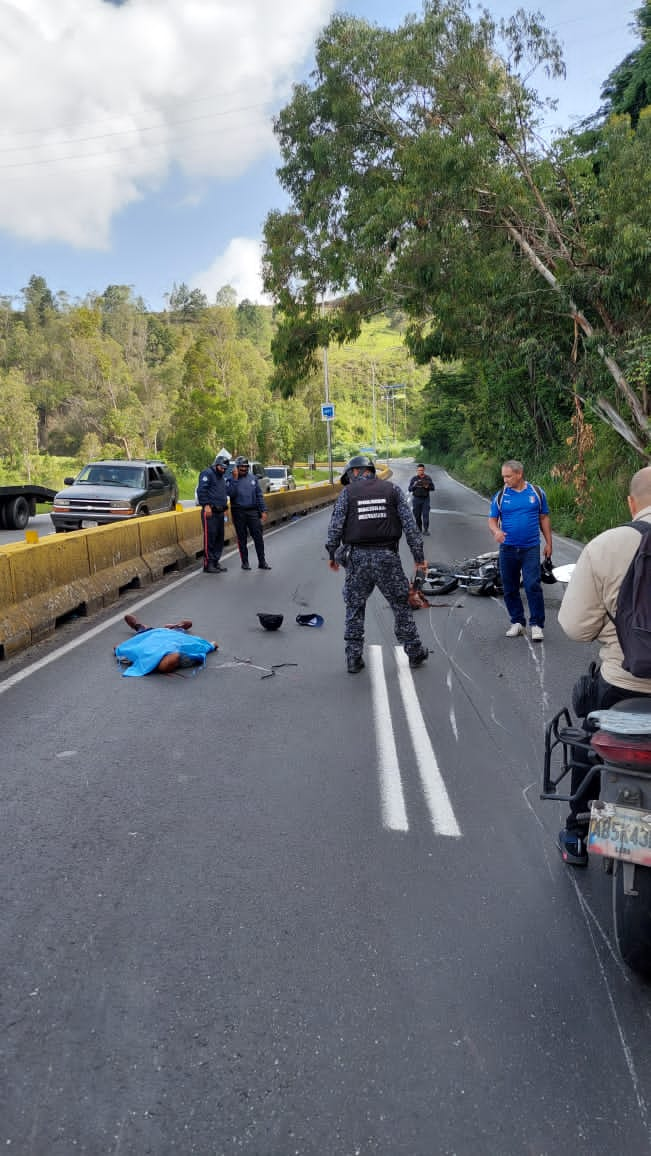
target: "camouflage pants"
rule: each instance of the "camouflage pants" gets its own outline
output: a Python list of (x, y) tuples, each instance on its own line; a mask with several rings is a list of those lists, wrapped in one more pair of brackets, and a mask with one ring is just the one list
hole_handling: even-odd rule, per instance
[(402, 567), (399, 555), (391, 550), (353, 547), (346, 571), (343, 595), (346, 606), (345, 625), (346, 659), (361, 656), (364, 642), (365, 609), (367, 600), (376, 586), (385, 597), (393, 613), (395, 637), (408, 655), (418, 654), (423, 648), (408, 600), (409, 583)]

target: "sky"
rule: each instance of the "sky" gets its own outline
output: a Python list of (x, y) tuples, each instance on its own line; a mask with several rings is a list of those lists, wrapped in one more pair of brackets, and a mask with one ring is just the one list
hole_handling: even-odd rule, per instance
[[(222, 286), (232, 285), (240, 300), (262, 301), (260, 251), (263, 222), (269, 211), (288, 207), (275, 173), (279, 163), (271, 118), (291, 98), (291, 85), (309, 76), (315, 39), (334, 13), (341, 10), (391, 28), (423, 9), (418, 0), (189, 0), (0, 0), (0, 294), (22, 307), (22, 291), (33, 274), (44, 277), (52, 293), (64, 293), (72, 304), (113, 284), (129, 285), (151, 310), (165, 309), (166, 295), (180, 282), (203, 291), (211, 303)], [(630, 25), (641, 1), (587, 0), (485, 0), (494, 17), (510, 16), (518, 6), (540, 11), (563, 45), (568, 77), (546, 90), (541, 77), (537, 87), (560, 102), (549, 128), (566, 128), (599, 109), (601, 85), (614, 67), (637, 45)]]

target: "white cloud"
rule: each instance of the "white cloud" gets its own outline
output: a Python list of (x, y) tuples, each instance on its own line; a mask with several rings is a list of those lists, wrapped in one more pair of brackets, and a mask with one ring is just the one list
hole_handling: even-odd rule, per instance
[(112, 217), (163, 184), (172, 169), (179, 169), (190, 183), (238, 177), (257, 158), (273, 147), (271, 114), (288, 97), (288, 86), (333, 8), (333, 0), (302, 0), (301, 4), (253, 0), (129, 0), (121, 5), (93, 0), (0, 0), (0, 229), (34, 241), (60, 241), (80, 247), (99, 248), (108, 246)]
[(235, 290), (239, 301), (246, 299), (258, 304), (270, 304), (271, 300), (262, 293), (261, 263), (262, 247), (260, 241), (241, 237), (231, 239), (224, 253), (216, 258), (208, 269), (189, 278), (191, 287), (200, 289), (205, 293), (210, 303), (214, 302), (216, 294), (224, 286), (229, 285)]

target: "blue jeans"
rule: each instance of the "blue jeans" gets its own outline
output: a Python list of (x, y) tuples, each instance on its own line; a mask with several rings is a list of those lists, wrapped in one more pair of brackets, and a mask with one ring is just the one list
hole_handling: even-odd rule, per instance
[(504, 593), (504, 602), (512, 623), (519, 623), (524, 626), (526, 622), (523, 604), (520, 593), (520, 579), (521, 575), (528, 602), (530, 625), (544, 627), (545, 621), (545, 609), (540, 576), (540, 544), (529, 547), (510, 546), (501, 544), (499, 554), (499, 563)]

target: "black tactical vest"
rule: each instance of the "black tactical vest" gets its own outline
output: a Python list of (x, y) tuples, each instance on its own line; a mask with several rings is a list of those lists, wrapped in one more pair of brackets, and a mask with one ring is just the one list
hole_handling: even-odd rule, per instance
[(392, 483), (375, 478), (371, 478), (353, 480), (348, 487), (348, 511), (342, 537), (344, 543), (354, 545), (396, 548), (402, 533), (402, 527), (397, 508), (397, 496), (395, 488)]

